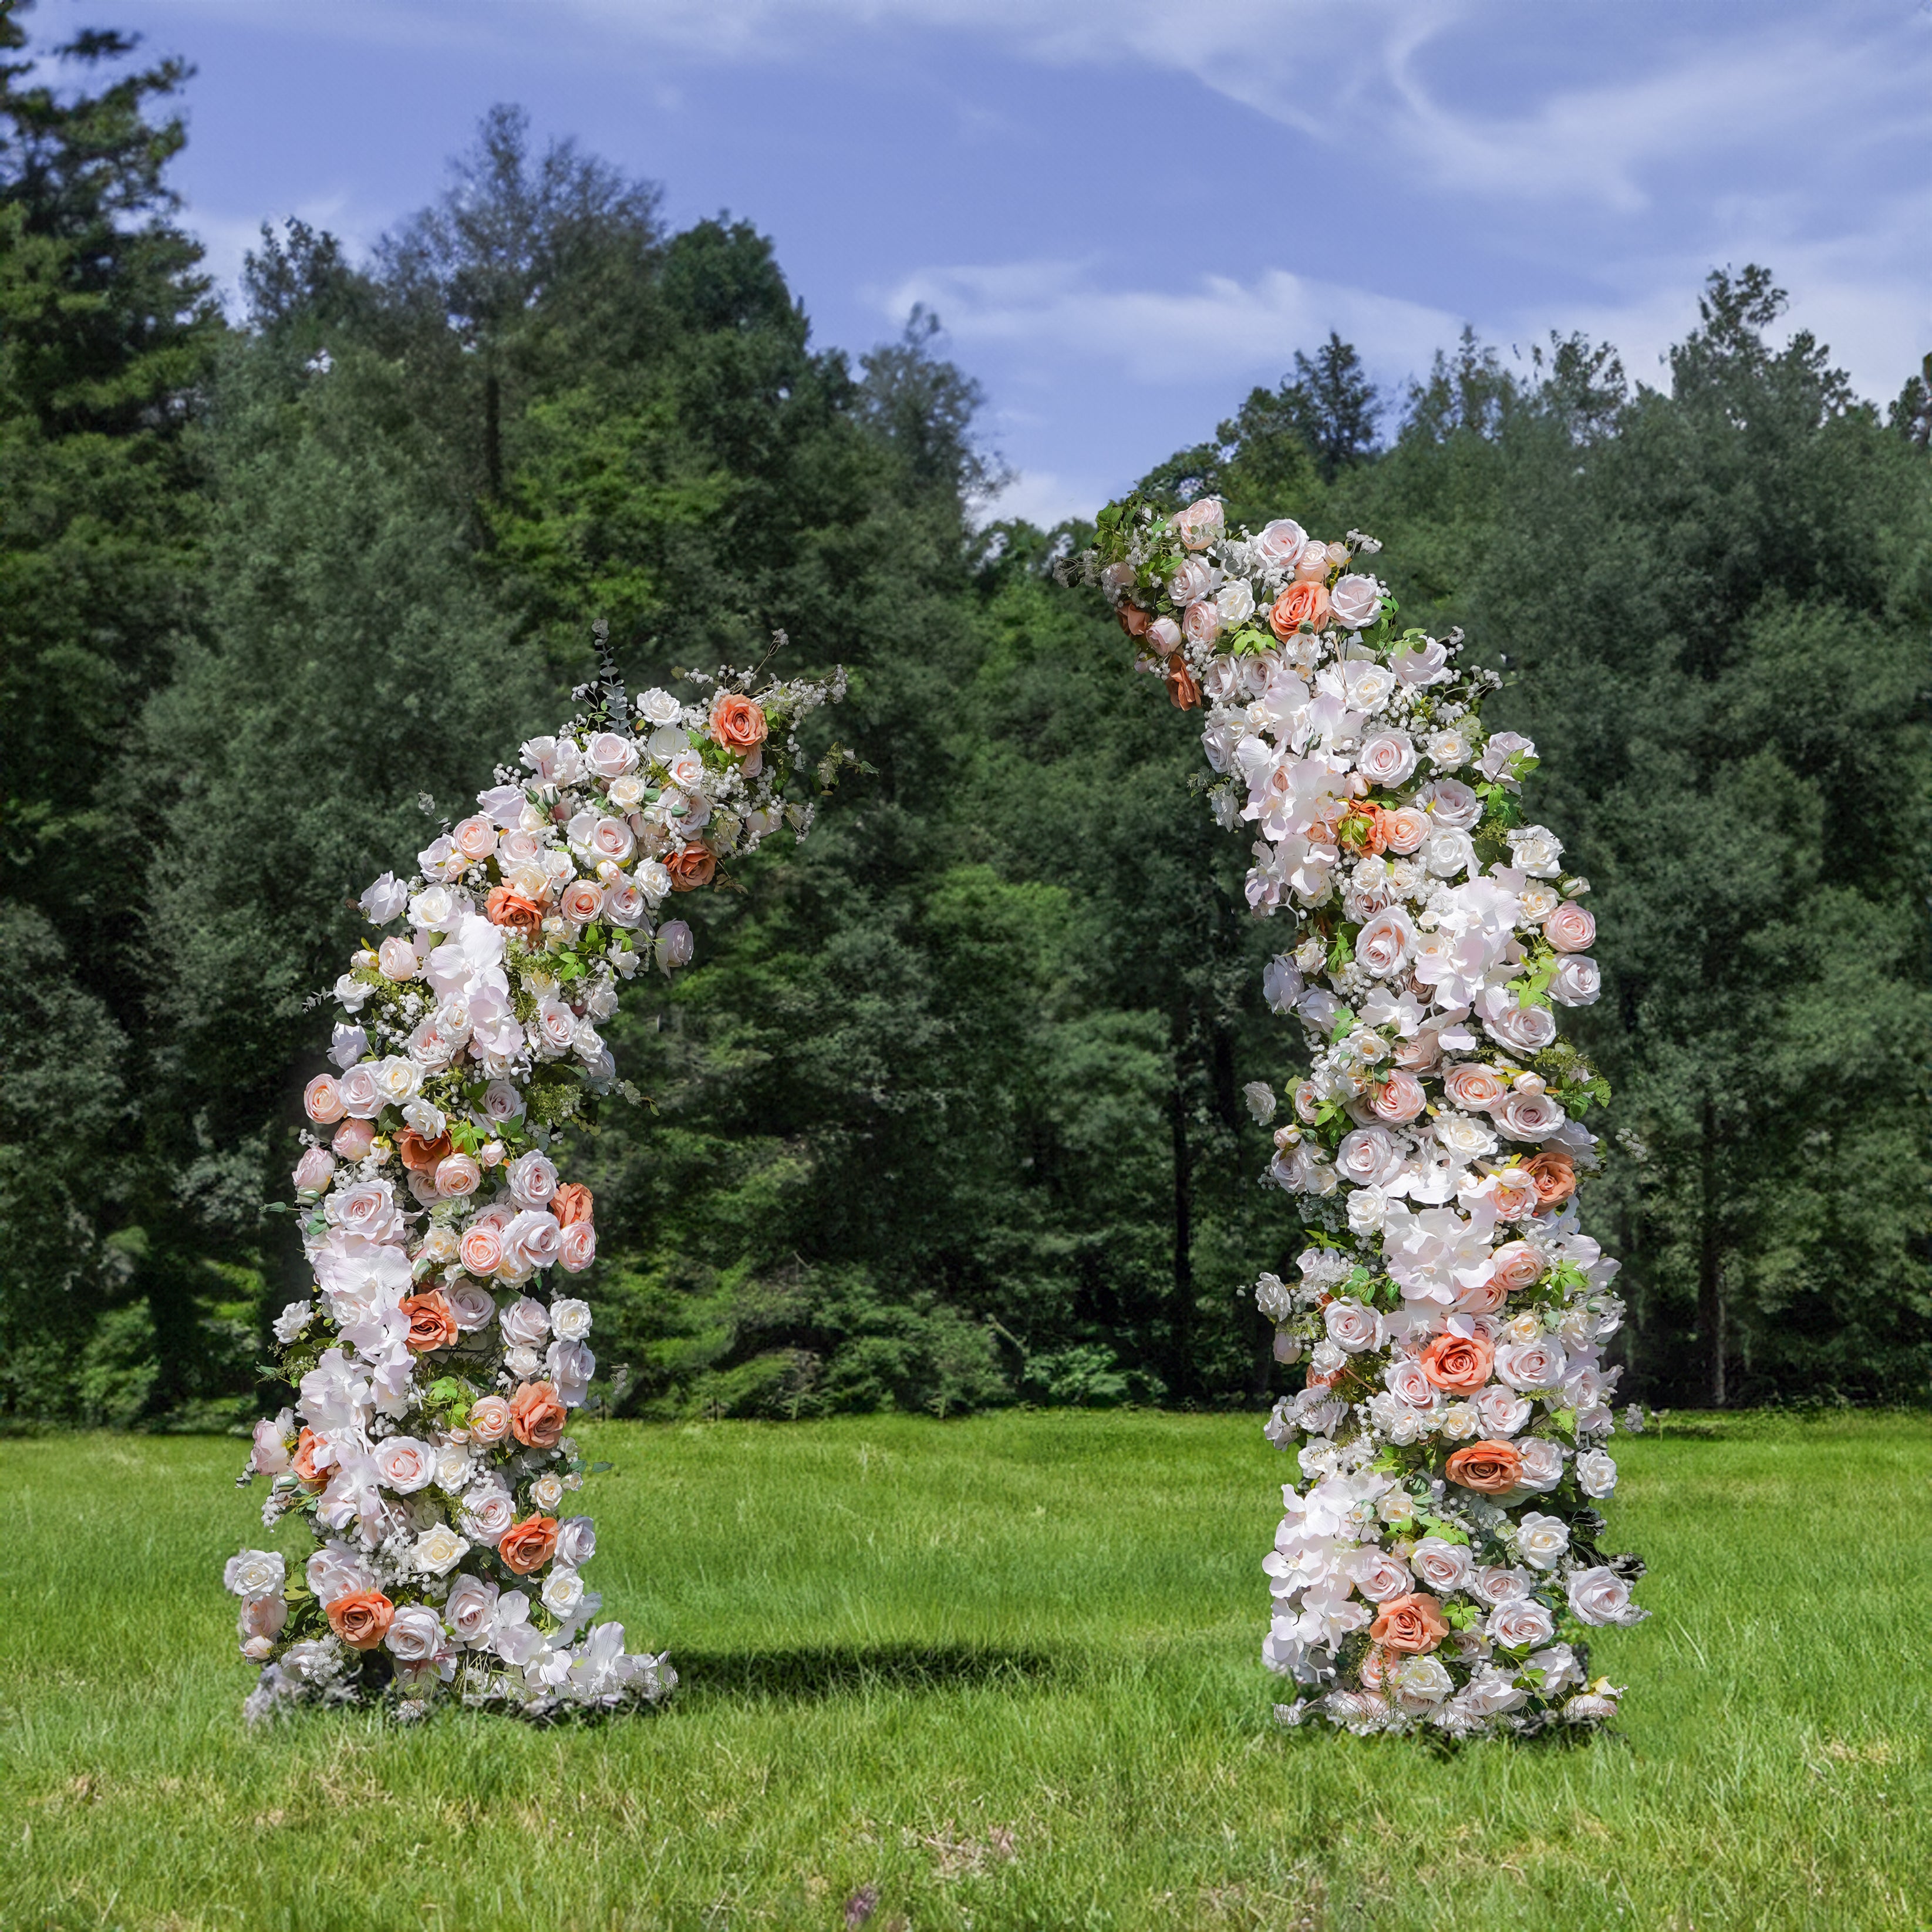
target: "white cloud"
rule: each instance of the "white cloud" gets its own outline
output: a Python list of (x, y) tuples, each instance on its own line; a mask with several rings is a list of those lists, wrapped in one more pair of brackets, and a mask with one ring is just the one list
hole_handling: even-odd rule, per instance
[(1435, 348), (1454, 339), (1462, 322), (1444, 310), (1272, 268), (1250, 282), (1211, 274), (1172, 289), (1118, 289), (1096, 286), (1082, 264), (1051, 262), (925, 268), (904, 278), (884, 296), (880, 306), (896, 319), (918, 302), (935, 311), (961, 344), (1018, 345), (1036, 352), (1107, 358), (1136, 382), (1154, 384), (1279, 379), (1296, 348), (1312, 346), (1332, 328), (1355, 344), (1372, 364), (1401, 370), (1426, 364)]

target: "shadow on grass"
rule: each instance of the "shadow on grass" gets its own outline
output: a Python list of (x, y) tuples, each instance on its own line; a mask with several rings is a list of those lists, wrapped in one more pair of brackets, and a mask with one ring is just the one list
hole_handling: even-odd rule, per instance
[(682, 1652), (672, 1655), (680, 1681), (675, 1701), (681, 1706), (742, 1698), (797, 1702), (885, 1691), (919, 1693), (994, 1686), (1018, 1690), (1054, 1675), (1055, 1661), (1046, 1653), (967, 1646), (937, 1646), (906, 1643), (715, 1653)]

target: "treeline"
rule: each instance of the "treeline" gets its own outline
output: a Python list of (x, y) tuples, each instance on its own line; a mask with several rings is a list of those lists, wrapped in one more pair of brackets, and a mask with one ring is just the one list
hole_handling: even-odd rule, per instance
[[(496, 110), (442, 196), (358, 264), (298, 222), (263, 233), (233, 320), (219, 308), (166, 188), (180, 70), (101, 34), (77, 40), (58, 93), (27, 64), (17, 9), (0, 5), (0, 428), (6, 839), (0, 844), (0, 1418), (219, 1426), (253, 1409), (263, 1324), (302, 1284), (284, 1197), (300, 1088), (327, 1031), (306, 998), (339, 971), (367, 879), (409, 860), (520, 740), (561, 716), (602, 615), (634, 680), (760, 656), (782, 629), (790, 668), (851, 668), (837, 735), (860, 755), (807, 843), (763, 855), (694, 909), (701, 964), (670, 993), (638, 986), (612, 1042), (652, 1109), (610, 1113), (573, 1159), (598, 1189), (604, 1397), (618, 1412), (794, 1415), (892, 1404), (946, 1412), (1004, 1401), (1237, 1402), (1264, 1398), (1273, 1369), (1248, 1286), (1301, 1246), (1238, 1089), (1289, 1070), (1288, 1030), (1261, 1009), (1258, 970), (1282, 934), (1242, 908), (1244, 854), (1191, 790), (1198, 746), (1090, 594), (1060, 587), (1052, 566), (1084, 533), (982, 520), (999, 477), (974, 435), (976, 390), (938, 355), (931, 319), (859, 362), (815, 346), (765, 237), (726, 220), (670, 232), (654, 190)], [(1400, 398), (1378, 395), (1334, 338), (1144, 483), (1174, 503), (1213, 490), (1235, 519), (1375, 530), (1409, 620), (1466, 628), (1514, 676), (1498, 718), (1539, 742), (1536, 806), (1594, 882), (1607, 991), (1581, 1028), (1618, 1089), (1610, 1169), (1590, 1207), (1632, 1290), (1627, 1386), (1654, 1400), (1923, 1400), (1931, 1372), (1922, 913), (1927, 629), (1932, 609), (1932, 391), (1917, 376), (1884, 414), (1857, 400), (1756, 268), (1715, 275), (1660, 387), (1632, 386), (1610, 350), (1569, 340), (1514, 365), (1468, 338)]]

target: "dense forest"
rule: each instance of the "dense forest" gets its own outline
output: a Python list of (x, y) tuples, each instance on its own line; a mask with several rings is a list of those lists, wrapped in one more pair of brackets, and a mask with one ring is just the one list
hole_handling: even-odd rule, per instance
[[(1282, 935), (1241, 903), (1245, 854), (1201, 806), (1198, 745), (1091, 592), (1062, 587), (1052, 568), (1087, 533), (998, 520), (999, 470), (931, 316), (858, 360), (816, 344), (766, 236), (726, 218), (670, 231), (656, 189), (494, 110), (442, 196), (359, 262), (297, 220), (265, 227), (232, 310), (219, 302), (168, 187), (183, 70), (106, 32), (29, 50), (20, 8), (0, 4), (0, 584), (5, 837), (0, 843), (0, 1421), (221, 1428), (254, 1412), (265, 1324), (302, 1284), (286, 1196), (301, 1088), (326, 1038), (307, 996), (340, 970), (362, 886), (424, 844), (520, 740), (563, 716), (602, 616), (634, 680), (758, 656), (782, 629), (790, 674), (850, 667), (838, 736), (858, 754), (806, 843), (778, 839), (694, 911), (700, 964), (671, 990), (638, 986), (611, 1040), (650, 1108), (608, 1114), (571, 1158), (598, 1191), (600, 1395), (615, 1413), (792, 1416), (895, 1405), (944, 1414), (1001, 1402), (1258, 1403), (1275, 1372), (1249, 1285), (1301, 1245), (1240, 1087), (1287, 1072), (1292, 1033), (1260, 1000), (1259, 970)], [(1232, 520), (1374, 531), (1408, 622), (1464, 628), (1510, 682), (1491, 713), (1540, 748), (1533, 805), (1594, 883), (1606, 992), (1578, 1030), (1617, 1088), (1595, 1229), (1626, 1261), (1625, 1390), (1664, 1402), (1923, 1401), (1932, 1390), (1924, 878), (1932, 544), (1932, 358), (1883, 410), (1858, 399), (1810, 336), (1784, 334), (1771, 274), (1718, 271), (1655, 386), (1580, 338), (1511, 360), (1467, 334), (1400, 394), (1378, 392), (1347, 343), (1283, 346), (1286, 375), (1142, 481), (1163, 502), (1220, 494)]]

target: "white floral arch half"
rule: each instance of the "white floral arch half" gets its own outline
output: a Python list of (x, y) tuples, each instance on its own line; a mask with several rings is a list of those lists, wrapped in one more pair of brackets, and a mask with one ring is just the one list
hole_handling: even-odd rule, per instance
[(801, 754), (795, 728), (808, 712), (844, 695), (844, 680), (763, 682), (756, 671), (693, 680), (712, 699), (694, 706), (659, 688), (628, 701), (598, 625), (601, 681), (574, 694), (590, 704), (554, 736), (531, 740), (466, 817), (429, 844), (406, 883), (385, 873), (361, 897), (373, 934), (334, 986), (334, 1072), (308, 1083), (304, 1150), (292, 1176), (314, 1288), (274, 1324), (293, 1405), (258, 1425), (244, 1482), (268, 1478), (264, 1525), (303, 1516), (317, 1546), (295, 1576), (279, 1552), (244, 1549), (226, 1565), (243, 1656), (261, 1667), (251, 1718), (300, 1702), (382, 1703), (406, 1720), (446, 1698), (533, 1715), (654, 1703), (677, 1682), (664, 1656), (632, 1653), (584, 1574), (596, 1546), (592, 1520), (573, 1510), (586, 1468), (568, 1426), (593, 1375), (590, 1309), (562, 1280), (590, 1265), (597, 1250), (591, 1191), (561, 1178), (551, 1154), (559, 1130), (614, 1089), (634, 1101), (597, 1029), (640, 968), (672, 974), (692, 959), (692, 934), (670, 908), (783, 824), (802, 835), (812, 809), (782, 795)]
[[(1180, 708), (1206, 705), (1203, 735), (1216, 820), (1253, 842), (1246, 896), (1258, 914), (1289, 914), (1299, 937), (1266, 970), (1266, 999), (1303, 1024), (1311, 1070), (1290, 1083), (1269, 1178), (1295, 1196), (1311, 1240), (1292, 1283), (1263, 1274), (1256, 1300), (1276, 1328), (1276, 1359), (1309, 1363), (1305, 1388), (1274, 1408), (1266, 1433), (1299, 1463), (1266, 1570), (1274, 1599), (1263, 1660), (1294, 1685), (1277, 1716), (1292, 1726), (1317, 1718), (1360, 1733), (1430, 1729), (1458, 1738), (1601, 1723), (1616, 1714), (1620, 1688), (1588, 1677), (1588, 1633), (1643, 1617), (1629, 1596), (1642, 1561), (1602, 1552), (1616, 1370), (1600, 1358), (1624, 1312), (1610, 1286), (1618, 1266), (1578, 1226), (1576, 1189), (1598, 1162), (1585, 1115), (1609, 1089), (1558, 1031), (1556, 1010), (1598, 998), (1588, 881), (1566, 872), (1556, 834), (1522, 819), (1520, 789), (1538, 761), (1528, 740), (1482, 726), (1480, 704), (1500, 680), (1458, 660), (1460, 639), (1395, 629), (1395, 601), (1364, 565), (1381, 547), (1360, 533), (1325, 542), (1287, 518), (1231, 532), (1219, 500), (1201, 499), (1169, 518), (1135, 496), (1102, 513), (1096, 545), (1069, 571), (1100, 586)], [(1264, 1125), (1277, 1114), (1274, 1093), (1258, 1082), (1246, 1093)]]

